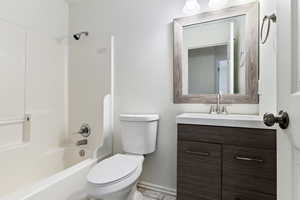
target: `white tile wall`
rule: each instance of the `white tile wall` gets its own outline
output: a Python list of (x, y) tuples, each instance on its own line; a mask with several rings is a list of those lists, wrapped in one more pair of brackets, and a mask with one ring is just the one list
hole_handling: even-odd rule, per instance
[[(31, 136), (28, 144), (13, 146), (5, 150), (0, 147), (0, 153), (1, 167), (0, 176), (3, 183), (0, 188), (0, 197), (5, 194), (50, 174), (62, 167), (62, 161), (48, 162), (41, 161), (51, 149), (57, 149), (65, 138), (66, 129), (65, 114), (65, 81), (67, 49), (66, 43), (59, 43), (56, 38), (67, 37), (68, 9), (67, 5), (64, 0), (53, 0), (49, 1), (31, 0), (22, 1), (16, 0), (3, 0), (0, 4), (0, 29), (1, 33), (0, 42), (0, 97), (1, 101), (0, 108), (0, 120), (8, 118), (24, 117), (24, 113), (28, 113), (32, 114), (32, 121), (30, 125), (30, 132)], [(22, 141), (22, 128), (20, 124), (18, 127), (9, 126), (5, 127), (0, 127), (0, 145), (9, 143)], [(25, 77), (25, 66), (27, 71)], [(61, 160), (58, 156), (56, 160)]]

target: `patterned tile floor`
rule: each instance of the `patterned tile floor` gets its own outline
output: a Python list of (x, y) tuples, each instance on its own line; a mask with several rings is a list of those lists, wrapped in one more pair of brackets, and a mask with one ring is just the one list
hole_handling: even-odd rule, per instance
[[(141, 200), (176, 200), (176, 197), (174, 196), (169, 195), (158, 192), (152, 191), (153, 190), (148, 190), (140, 188), (138, 189), (143, 195), (143, 199)], [(87, 198), (84, 192), (81, 191), (81, 192), (77, 194), (77, 193), (71, 196), (68, 200), (94, 200), (96, 199)]]
[(143, 193), (144, 199), (142, 200), (176, 200), (176, 197), (174, 196), (169, 195), (158, 192), (153, 191), (151, 190), (147, 190), (140, 188), (139, 187), (139, 191)]

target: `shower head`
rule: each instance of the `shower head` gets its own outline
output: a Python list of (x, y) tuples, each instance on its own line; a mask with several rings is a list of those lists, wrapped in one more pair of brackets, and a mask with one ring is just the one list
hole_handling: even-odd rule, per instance
[(79, 32), (81, 33), (77, 33), (73, 35), (73, 38), (76, 40), (80, 40), (81, 36), (83, 35), (87, 36), (90, 34), (87, 32)]

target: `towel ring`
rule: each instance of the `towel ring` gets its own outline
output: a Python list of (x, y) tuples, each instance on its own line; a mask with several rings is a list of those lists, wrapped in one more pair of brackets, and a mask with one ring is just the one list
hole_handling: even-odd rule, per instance
[[(262, 44), (265, 44), (267, 41), (270, 33), (271, 21), (274, 23), (276, 23), (277, 19), (276, 15), (274, 14), (268, 16), (267, 15), (263, 18), (263, 22), (262, 23), (260, 35), (261, 35), (261, 40)], [(263, 37), (263, 33), (266, 23), (267, 21), (267, 31), (265, 37)]]

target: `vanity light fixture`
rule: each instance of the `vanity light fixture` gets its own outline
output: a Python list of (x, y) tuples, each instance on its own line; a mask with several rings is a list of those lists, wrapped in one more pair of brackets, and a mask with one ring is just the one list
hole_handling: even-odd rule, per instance
[(192, 15), (196, 14), (200, 12), (200, 5), (198, 1), (199, 0), (186, 0), (186, 2), (183, 9), (183, 13), (187, 14), (188, 15)]
[(223, 8), (228, 4), (229, 0), (210, 0), (208, 4), (209, 8), (214, 9), (219, 9)]

